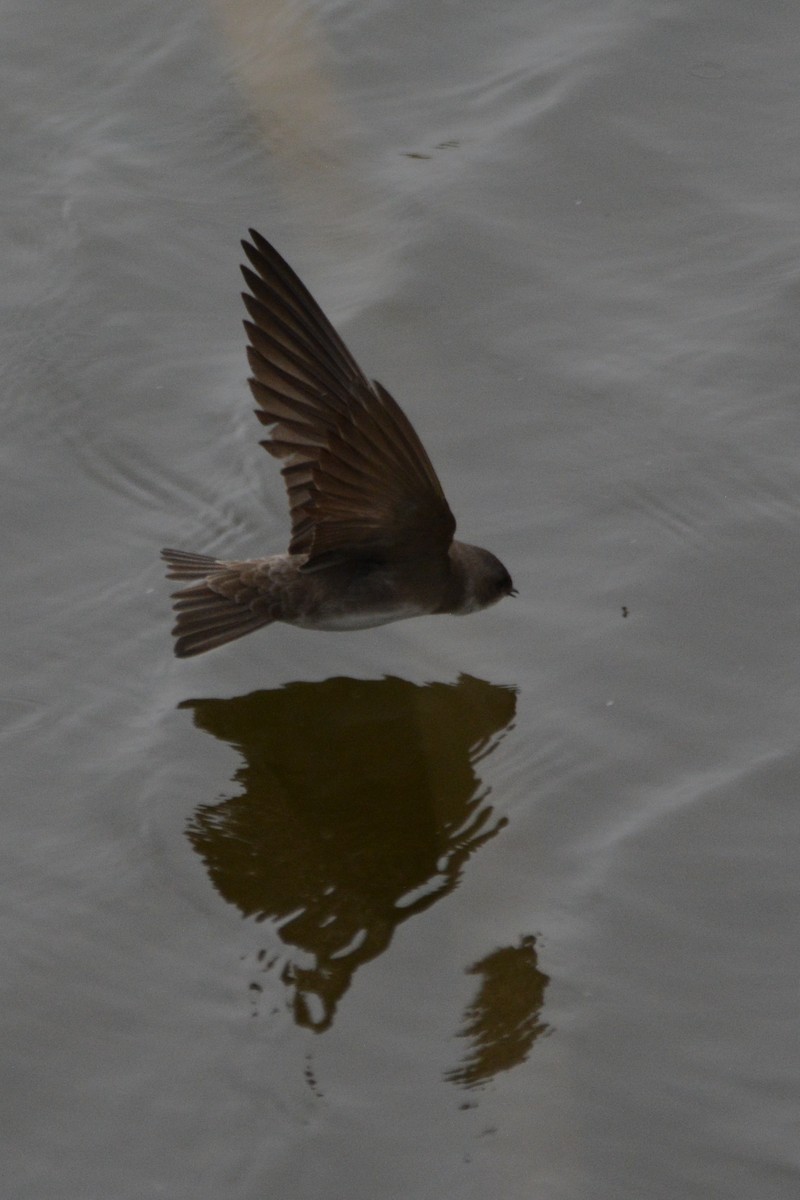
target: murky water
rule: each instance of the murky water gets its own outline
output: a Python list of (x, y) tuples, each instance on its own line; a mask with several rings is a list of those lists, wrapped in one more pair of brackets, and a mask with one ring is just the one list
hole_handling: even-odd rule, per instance
[[(798, 987), (798, 321), (800, 317), (798, 10), (785, 4), (658, 2), (323, 4), (29, 1), (4, 5), (2, 282), (4, 658), (0, 727), (3, 762), (3, 1118), (6, 1193), (20, 1200), (311, 1197), (782, 1200), (797, 1195)], [(192, 663), (173, 660), (162, 544), (240, 556), (285, 548), (288, 527), (278, 470), (260, 449), (245, 380), (237, 242), (253, 224), (278, 245), (325, 306), (359, 359), (403, 404), (430, 450), (465, 539), (491, 547), (510, 567), (521, 596), (471, 619), (430, 618), (354, 634), (316, 635), (278, 626)]]

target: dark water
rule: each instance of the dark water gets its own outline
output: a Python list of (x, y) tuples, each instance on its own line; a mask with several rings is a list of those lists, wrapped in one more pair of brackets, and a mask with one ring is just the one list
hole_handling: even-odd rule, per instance
[[(3, 684), (3, 1101), (5, 1193), (21, 1200), (297, 1197), (784, 1200), (798, 1192), (798, 628), (799, 10), (787, 4), (653, 2), (293, 4), (12, 0), (3, 6), (2, 68)], [(238, 240), (253, 224), (275, 241), (321, 299), (364, 366), (397, 396), (424, 437), (466, 539), (491, 547), (510, 567), (521, 597), (471, 619), (430, 618), (350, 635), (315, 635), (278, 627), (190, 664), (172, 659), (161, 544), (239, 555), (283, 549), (288, 525), (278, 471), (257, 447), (239, 321)]]

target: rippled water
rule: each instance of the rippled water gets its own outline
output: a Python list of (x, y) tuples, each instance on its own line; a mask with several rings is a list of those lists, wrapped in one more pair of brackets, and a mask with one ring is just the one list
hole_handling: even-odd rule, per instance
[[(0, 720), (3, 761), (3, 1121), (8, 1194), (20, 1200), (297, 1197), (707, 1198), (781, 1200), (797, 1194), (798, 567), (798, 10), (782, 4), (656, 2), (300, 4), (14, 0), (3, 7), (3, 563), (5, 648)], [(509, 565), (521, 596), (471, 619), (428, 618), (355, 634), (316, 635), (278, 626), (192, 663), (173, 660), (160, 545), (240, 555), (284, 549), (288, 527), (278, 471), (260, 449), (245, 380), (237, 241), (252, 224), (277, 243), (325, 306), (363, 365), (398, 397), (424, 438), (466, 538), (490, 547)]]

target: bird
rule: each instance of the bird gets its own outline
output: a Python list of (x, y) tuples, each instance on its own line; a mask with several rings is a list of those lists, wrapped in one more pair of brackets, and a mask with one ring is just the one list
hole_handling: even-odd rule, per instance
[(241, 245), (248, 262), (240, 267), (249, 291), (241, 293), (247, 310), (249, 381), (258, 419), (269, 434), (260, 444), (281, 463), (290, 508), (291, 536), (287, 552), (248, 560), (225, 559), (169, 548), (161, 550), (169, 578), (188, 585), (173, 593), (175, 654), (181, 658), (199, 655), (276, 622), (322, 631), (358, 630), (426, 614), (470, 614), (517, 593), (508, 570), (492, 552), (454, 539), (456, 523), (431, 461), (408, 418), (382, 384), (368, 379), (303, 283), (271, 244), (253, 228)]

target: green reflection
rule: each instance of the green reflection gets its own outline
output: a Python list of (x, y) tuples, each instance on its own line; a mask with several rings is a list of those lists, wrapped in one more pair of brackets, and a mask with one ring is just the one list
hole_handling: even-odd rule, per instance
[(297, 683), (236, 698), (186, 701), (196, 725), (240, 750), (244, 761), (234, 777), (242, 791), (220, 802), (198, 806), (186, 834), (204, 862), (215, 889), (245, 915), (276, 920), (282, 942), (299, 952), (283, 969), (298, 1023), (319, 1031), (328, 1027), (357, 967), (387, 949), (396, 926), (452, 891), (469, 856), (506, 823), (496, 819), (474, 767), (490, 753), (515, 714), (516, 691), (462, 675), (456, 684), (415, 685), (394, 677), (370, 682), (338, 677), (319, 683)]
[(487, 1082), (499, 1072), (510, 1069), (524, 1062), (535, 1039), (547, 1031), (548, 1027), (540, 1018), (549, 977), (538, 969), (534, 937), (526, 936), (515, 946), (503, 947), (488, 955), (468, 969), (468, 973), (483, 977), (476, 997), (465, 1013), (464, 1027), (459, 1036), (470, 1039), (471, 1047), (459, 1067), (447, 1073), (446, 1079), (467, 1088)]

